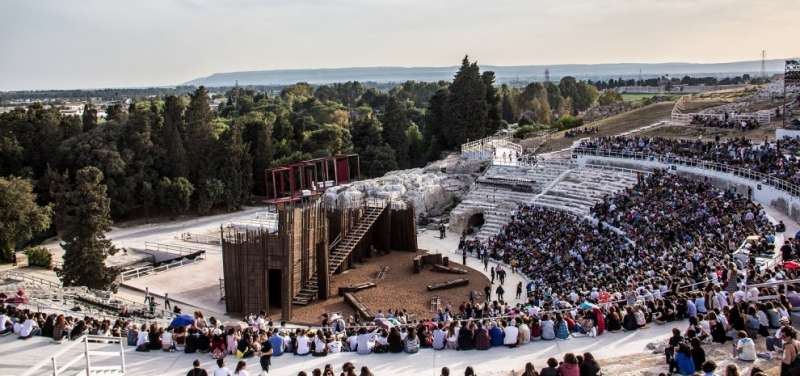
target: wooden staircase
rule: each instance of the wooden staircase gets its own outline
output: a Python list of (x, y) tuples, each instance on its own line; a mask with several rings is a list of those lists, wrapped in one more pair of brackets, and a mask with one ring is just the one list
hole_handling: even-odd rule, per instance
[[(332, 275), (337, 272), (353, 251), (387, 207), (387, 203), (380, 203), (365, 206), (365, 212), (359, 221), (350, 231), (346, 236), (339, 241), (332, 244), (329, 253), (329, 274)], [(312, 278), (305, 282), (299, 292), (293, 299), (293, 304), (298, 305), (306, 305), (318, 298), (318, 276), (315, 274)]]

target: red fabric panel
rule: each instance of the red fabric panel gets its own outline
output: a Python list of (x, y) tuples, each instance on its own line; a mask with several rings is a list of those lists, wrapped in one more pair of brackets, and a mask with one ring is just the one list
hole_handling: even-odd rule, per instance
[(347, 158), (336, 159), (336, 185), (344, 184), (349, 182), (349, 164)]

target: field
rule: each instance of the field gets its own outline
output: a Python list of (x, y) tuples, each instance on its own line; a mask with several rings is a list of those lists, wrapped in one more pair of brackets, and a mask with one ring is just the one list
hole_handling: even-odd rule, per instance
[[(598, 128), (598, 132), (590, 136), (608, 136), (615, 135), (653, 124), (663, 120), (668, 120), (675, 102), (670, 101), (657, 103), (592, 123), (575, 129), (590, 127), (593, 128)], [(541, 153), (561, 150), (569, 147), (577, 138), (568, 138), (564, 137), (565, 131), (560, 131), (549, 135), (536, 138), (526, 139), (521, 142), (528, 147), (542, 143), (537, 152)]]

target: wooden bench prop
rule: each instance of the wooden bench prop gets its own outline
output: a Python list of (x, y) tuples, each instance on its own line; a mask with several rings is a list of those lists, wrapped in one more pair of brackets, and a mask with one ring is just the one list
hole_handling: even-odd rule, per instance
[(433, 265), (433, 270), (439, 272), (457, 274), (466, 274), (469, 272), (465, 269), (464, 269), (456, 267), (440, 265)]
[(374, 316), (366, 305), (365, 305), (352, 293), (344, 293), (344, 301), (352, 307), (355, 311), (358, 316), (362, 319), (370, 321), (374, 320)]
[(351, 293), (378, 286), (373, 282), (363, 282), (343, 287), (339, 287), (338, 292), (338, 296), (343, 296), (347, 293)]
[(469, 284), (469, 279), (460, 278), (458, 279), (452, 280), (444, 282), (428, 285), (427, 288), (430, 291), (448, 289), (452, 288), (457, 287), (465, 286)]

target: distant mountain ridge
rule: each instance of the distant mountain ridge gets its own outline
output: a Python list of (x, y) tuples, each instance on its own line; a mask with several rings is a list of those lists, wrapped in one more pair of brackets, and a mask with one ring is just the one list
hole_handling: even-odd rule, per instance
[[(582, 79), (637, 78), (640, 73), (645, 78), (664, 75), (676, 76), (691, 75), (727, 76), (746, 74), (761, 74), (761, 60), (720, 63), (627, 63), (605, 64), (572, 64), (504, 66), (481, 65), (482, 71), (490, 70), (495, 72), (498, 83), (517, 81), (540, 81), (545, 79), (545, 69), (549, 70), (551, 79), (557, 80), (564, 76), (570, 75)], [(284, 85), (302, 82), (321, 84), (350, 81), (373, 82), (401, 82), (409, 80), (426, 81), (451, 80), (459, 66), (447, 67), (368, 67), (268, 70), (217, 73), (186, 82), (185, 85), (228, 86), (234, 85), (238, 81), (239, 85)], [(766, 61), (766, 70), (768, 74), (783, 72), (785, 59), (772, 59)]]

